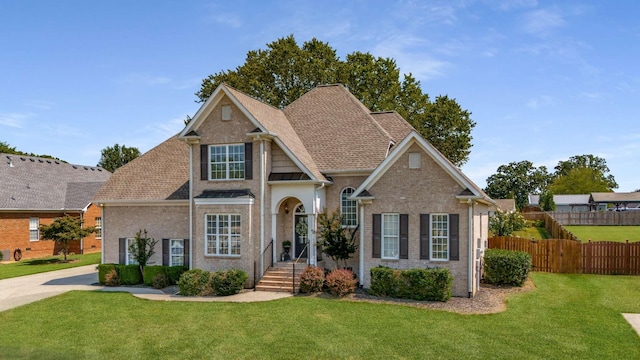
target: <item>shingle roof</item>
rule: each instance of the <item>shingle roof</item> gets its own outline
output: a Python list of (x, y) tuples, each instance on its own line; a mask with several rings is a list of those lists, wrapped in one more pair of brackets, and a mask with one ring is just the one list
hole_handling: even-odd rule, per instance
[(504, 212), (514, 211), (516, 210), (515, 199), (493, 199), (496, 204), (497, 208)]
[(100, 189), (94, 198), (94, 202), (104, 202), (122, 200), (181, 200), (188, 199), (189, 182), (189, 144), (173, 136), (144, 154), (116, 170), (109, 180)]
[(0, 157), (0, 210), (57, 210), (78, 211), (87, 206), (100, 186), (109, 179), (111, 173), (99, 167), (69, 164), (57, 160), (2, 153)]
[(606, 192), (595, 192), (591, 194), (591, 199), (594, 202), (611, 203), (634, 202), (640, 202), (640, 192), (626, 192), (622, 193)]
[(235, 198), (249, 196), (247, 197), (255, 198), (255, 194), (251, 193), (250, 189), (217, 189), (219, 190), (211, 189), (206, 189), (199, 195), (195, 196), (195, 198)]
[(342, 85), (317, 86), (283, 109), (284, 113), (316, 163), (320, 171), (373, 169), (379, 165), (385, 157), (392, 137), (379, 123), (375, 121), (369, 110), (359, 101)]
[(371, 113), (371, 115), (375, 121), (379, 123), (388, 133), (395, 142), (398, 143), (404, 139), (414, 128), (403, 118), (397, 112), (393, 111), (389, 111), (385, 112), (379, 112)]

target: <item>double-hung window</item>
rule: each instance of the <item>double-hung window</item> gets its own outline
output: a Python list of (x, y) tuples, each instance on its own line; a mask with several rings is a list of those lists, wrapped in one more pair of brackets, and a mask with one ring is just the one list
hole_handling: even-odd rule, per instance
[(399, 214), (382, 214), (382, 227), (381, 231), (382, 237), (382, 259), (399, 259)]
[(342, 222), (342, 226), (352, 227), (357, 226), (358, 222), (357, 207), (357, 202), (354, 200), (350, 200), (349, 197), (352, 196), (356, 189), (348, 187), (341, 191), (341, 202), (340, 207)]
[(95, 230), (96, 228), (95, 237), (97, 239), (101, 239), (102, 237), (102, 221), (101, 217), (95, 217)]
[(181, 266), (185, 265), (184, 244), (184, 239), (170, 239), (170, 262), (169, 266)]
[(245, 144), (230, 144), (228, 145), (211, 145), (209, 148), (210, 170), (210, 180), (224, 180), (245, 179)]
[(205, 255), (240, 256), (241, 226), (241, 216), (238, 214), (207, 214), (205, 221), (206, 224), (205, 233), (206, 242), (205, 247)]
[(136, 259), (135, 260), (134, 252), (130, 251), (132, 250), (131, 248), (133, 244), (134, 246), (135, 240), (135, 238), (127, 238), (126, 241), (126, 265), (137, 265), (138, 263)]
[(35, 217), (36, 218), (30, 218), (29, 223), (29, 237), (30, 241), (38, 241), (39, 239), (39, 218)]
[(431, 259), (436, 260), (449, 260), (449, 214), (431, 214)]

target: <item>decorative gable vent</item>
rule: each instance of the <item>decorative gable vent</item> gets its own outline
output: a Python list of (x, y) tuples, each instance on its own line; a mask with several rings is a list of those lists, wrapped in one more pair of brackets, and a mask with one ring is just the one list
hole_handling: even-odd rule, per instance
[(223, 105), (221, 106), (222, 120), (225, 121), (231, 120), (231, 105)]
[(411, 152), (413, 153), (409, 153), (409, 169), (420, 169), (421, 167), (421, 153), (419, 152)]

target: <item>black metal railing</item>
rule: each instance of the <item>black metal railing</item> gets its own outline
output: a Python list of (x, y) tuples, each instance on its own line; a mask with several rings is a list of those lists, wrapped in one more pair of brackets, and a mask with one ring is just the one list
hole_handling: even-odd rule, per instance
[[(269, 267), (273, 266), (273, 256), (269, 256), (269, 260), (268, 264), (265, 269), (265, 267), (267, 263), (267, 261), (263, 261), (262, 269), (261, 270), (260, 274), (260, 278), (262, 278), (262, 274), (264, 274)], [(274, 243), (273, 239), (272, 239), (261, 254), (260, 257), (264, 259), (264, 256), (270, 248), (273, 248), (273, 243)], [(257, 285), (258, 279), (258, 268), (256, 263), (254, 260), (254, 281), (255, 285)]]
[(296, 281), (296, 265), (302, 256), (303, 255), (308, 251), (308, 244), (306, 244), (302, 251), (301, 251), (299, 256), (293, 261), (292, 268), (293, 272), (292, 285), (292, 291), (295, 295), (296, 289), (295, 285)]

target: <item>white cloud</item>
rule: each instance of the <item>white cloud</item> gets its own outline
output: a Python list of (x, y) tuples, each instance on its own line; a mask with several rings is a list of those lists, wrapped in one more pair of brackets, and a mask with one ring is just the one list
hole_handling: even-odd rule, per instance
[(31, 113), (0, 113), (0, 125), (16, 128), (22, 128), (28, 119), (35, 115)]
[(394, 58), (403, 73), (407, 73), (411, 72), (418, 80), (424, 81), (444, 75), (447, 68), (450, 67), (450, 63), (436, 59), (426, 54), (428, 52), (424, 50), (426, 41), (411, 34), (404, 34), (387, 38), (375, 45), (373, 52), (377, 56)]
[(558, 10), (544, 9), (530, 11), (524, 17), (523, 27), (525, 31), (531, 34), (543, 36), (547, 35), (557, 28), (564, 26), (566, 22)]
[(51, 110), (55, 104), (54, 103), (49, 101), (33, 100), (34, 101), (29, 101), (23, 104), (26, 106), (43, 110)]

